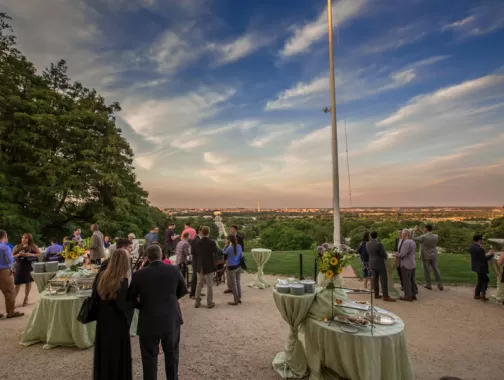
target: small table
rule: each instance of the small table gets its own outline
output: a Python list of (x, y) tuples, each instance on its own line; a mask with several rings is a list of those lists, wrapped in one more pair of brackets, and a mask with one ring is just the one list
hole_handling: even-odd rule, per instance
[(490, 296), (490, 302), (501, 303), (504, 301), (504, 284), (501, 280), (504, 267), (497, 264), (498, 256), (504, 254), (504, 252), (501, 252), (492, 258), (489, 262), (489, 266), (493, 271), (497, 278), (497, 292)]
[[(68, 294), (69, 295), (50, 295), (47, 291), (43, 291), (35, 307), (30, 316), (27, 324), (22, 334), (20, 344), (24, 346), (29, 346), (41, 342), (45, 343), (43, 349), (50, 349), (59, 346), (75, 346), (80, 349), (87, 349), (94, 345), (95, 338), (96, 322), (92, 322), (87, 324), (82, 324), (77, 320), (77, 316), (84, 301), (85, 297)], [(137, 330), (138, 314), (138, 310), (135, 310), (130, 330), (130, 335), (135, 337)]]
[(273, 296), (276, 305), (282, 317), (289, 324), (289, 332), (288, 341), (284, 351), (277, 354), (272, 363), (273, 368), (283, 379), (292, 378), (302, 378), (308, 375), (308, 366), (303, 346), (298, 337), (298, 331), (299, 327), (306, 317), (316, 295), (315, 293), (307, 294), (301, 296), (279, 293), (274, 289)]
[(266, 263), (269, 259), (271, 255), (272, 251), (269, 249), (256, 248), (251, 250), (251, 253), (257, 265), (257, 272), (255, 280), (251, 282), (248, 286), (253, 288), (264, 289), (270, 286), (264, 278), (264, 274), (263, 270)]
[(326, 380), (341, 377), (354, 380), (409, 380), (414, 379), (412, 367), (407, 348), (404, 332), (404, 324), (395, 314), (396, 324), (389, 326), (375, 325), (372, 337), (370, 327), (358, 328), (358, 333), (350, 334), (343, 331), (339, 322), (333, 322), (329, 327), (327, 323), (310, 318), (306, 319), (304, 326), (306, 355), (311, 372), (309, 380)]
[(46, 286), (49, 282), (56, 274), (58, 272), (51, 272), (37, 273), (31, 272), (31, 275), (37, 287), (39, 293), (41, 293), (44, 291)]
[(388, 287), (389, 296), (393, 298), (399, 298), (400, 296), (400, 291), (398, 290), (394, 287), (393, 276), (394, 270), (397, 268), (396, 263), (396, 259), (394, 255), (393, 257), (393, 254), (388, 253), (388, 257), (386, 263), (386, 264)]

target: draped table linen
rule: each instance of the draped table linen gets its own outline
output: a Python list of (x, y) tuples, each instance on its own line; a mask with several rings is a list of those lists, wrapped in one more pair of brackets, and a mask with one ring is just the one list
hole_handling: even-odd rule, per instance
[(285, 347), (285, 350), (277, 354), (272, 363), (273, 368), (283, 379), (292, 378), (302, 378), (308, 375), (309, 371), (307, 362), (303, 346), (298, 337), (298, 330), (301, 324), (305, 319), (312, 304), (315, 298), (315, 293), (299, 296), (279, 293), (273, 290), (273, 297), (276, 305), (282, 317), (289, 324), (289, 330), (288, 341)]
[(504, 301), (504, 283), (501, 282), (503, 270), (503, 266), (499, 265), (497, 261), (500, 254), (504, 254), (504, 252), (501, 252), (489, 261), (489, 266), (496, 276), (497, 282), (497, 292), (489, 297), (491, 302), (500, 303)]
[(375, 325), (372, 337), (370, 327), (359, 327), (357, 334), (350, 334), (341, 330), (341, 323), (333, 322), (330, 326), (326, 323), (310, 318), (306, 319), (304, 325), (305, 350), (310, 372), (310, 380), (328, 380), (342, 378), (357, 380), (410, 380), (414, 379), (413, 371), (407, 348), (404, 332), (404, 323), (396, 316), (390, 313), (396, 318), (396, 324), (388, 326)]
[(56, 274), (58, 272), (52, 272), (36, 273), (32, 272), (31, 275), (37, 287), (39, 293), (41, 293), (44, 291), (46, 286), (49, 282)]
[(393, 254), (389, 253), (388, 252), (388, 257), (386, 261), (387, 280), (388, 284), (388, 290), (390, 297), (395, 298), (399, 298), (401, 294), (399, 290), (394, 287), (393, 274), (397, 267), (397, 261)]
[(269, 259), (271, 255), (272, 251), (268, 249), (256, 248), (258, 249), (251, 249), (251, 253), (257, 265), (257, 271), (256, 278), (248, 286), (253, 288), (264, 289), (270, 286), (264, 278), (264, 267), (266, 263)]
[[(96, 323), (81, 324), (77, 319), (78, 314), (86, 297), (79, 297), (75, 295), (49, 295), (47, 291), (44, 291), (37, 302), (35, 307), (30, 316), (25, 329), (22, 334), (20, 344), (24, 346), (29, 346), (40, 342), (44, 343), (43, 349), (50, 349), (59, 346), (75, 346), (80, 349), (87, 349), (94, 345), (95, 337)], [(138, 316), (138, 310), (135, 310), (130, 331), (131, 337), (136, 335)]]

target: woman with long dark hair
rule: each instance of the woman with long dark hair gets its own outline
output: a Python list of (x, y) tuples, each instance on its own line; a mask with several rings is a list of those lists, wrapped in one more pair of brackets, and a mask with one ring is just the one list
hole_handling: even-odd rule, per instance
[(363, 235), (362, 241), (358, 249), (360, 256), (362, 264), (362, 272), (364, 281), (363, 285), (364, 289), (368, 290), (369, 277), (371, 277), (371, 272), (369, 268), (369, 256), (367, 250), (366, 245), (370, 240), (370, 234), (367, 230)]
[(21, 241), (13, 250), (13, 256), (17, 263), (15, 269), (14, 280), (16, 295), (16, 299), (22, 285), (25, 284), (25, 298), (24, 296), (23, 306), (27, 306), (33, 280), (34, 281), (31, 275), (32, 267), (32, 263), (38, 261), (40, 254), (40, 250), (36, 244), (33, 241), (32, 235), (28, 233), (23, 233)]
[(129, 332), (135, 304), (127, 301), (130, 271), (130, 264), (128, 252), (124, 249), (117, 249), (112, 254), (105, 270), (100, 274), (93, 291), (96, 298), (99, 302), (99, 309), (94, 350), (94, 357), (93, 380), (132, 380), (132, 364), (130, 336)]
[(229, 235), (226, 243), (226, 247), (223, 254), (227, 256), (227, 264), (229, 272), (231, 282), (230, 286), (234, 297), (234, 301), (228, 304), (235, 306), (241, 303), (241, 285), (240, 281), (241, 273), (241, 259), (243, 255), (242, 247), (238, 244), (236, 235)]

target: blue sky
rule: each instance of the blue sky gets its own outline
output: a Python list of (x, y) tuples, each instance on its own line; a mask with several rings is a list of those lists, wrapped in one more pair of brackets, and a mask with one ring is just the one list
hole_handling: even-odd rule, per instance
[[(2, 0), (2, 7), (12, 18), (21, 51), (41, 69), (62, 57), (68, 61), (71, 77), (99, 90), (110, 101), (119, 101), (123, 108), (117, 123), (134, 149), (136, 172), (154, 204), (163, 207), (219, 207), (254, 206), (259, 198), (263, 207), (330, 207), (332, 198), (330, 116), (321, 110), (329, 104), (329, 92), (326, 1), (138, 0), (94, 0), (90, 1), (48, 0)], [(456, 0), (342, 0), (333, 2), (336, 67), (341, 206), (350, 207), (344, 127), (347, 127), (353, 206), (500, 205), (504, 203), (504, 6), (501, 0), (474, 1)]]

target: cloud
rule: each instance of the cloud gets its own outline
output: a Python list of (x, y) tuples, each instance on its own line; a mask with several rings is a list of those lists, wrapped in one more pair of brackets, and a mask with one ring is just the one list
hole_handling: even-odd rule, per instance
[(355, 53), (359, 55), (366, 55), (383, 53), (384, 52), (398, 49), (407, 45), (415, 43), (427, 37), (429, 33), (425, 30), (429, 29), (425, 22), (417, 21), (404, 26), (387, 29), (385, 33), (372, 38), (365, 43), (360, 44), (358, 48), (356, 48)]
[(223, 158), (219, 156), (215, 153), (211, 152), (206, 152), (203, 154), (203, 158), (204, 162), (205, 162), (212, 165), (217, 165), (221, 164), (225, 161), (224, 158)]
[[(285, 43), (283, 49), (279, 52), (282, 57), (288, 57), (308, 52), (310, 47), (315, 43), (327, 36), (327, 7), (323, 12), (313, 21), (300, 26), (291, 26), (292, 35)], [(358, 16), (360, 12), (368, 0), (338, 0), (333, 6), (333, 26), (338, 27)]]
[[(415, 97), (410, 102), (388, 117), (379, 121), (376, 125), (380, 127), (384, 127), (403, 122), (426, 113), (431, 115), (436, 114), (442, 115), (454, 107), (459, 108), (463, 108), (459, 102), (465, 100), (473, 101), (472, 97), (479, 93), (498, 89), (500, 85), (504, 84), (504, 75), (489, 75), (464, 82), (460, 84), (438, 90), (432, 94)], [(464, 113), (469, 113), (474, 114), (478, 109), (464, 110)]]
[(492, 33), (504, 28), (504, 9), (501, 1), (492, 1), (482, 5), (478, 6), (472, 9), (466, 17), (444, 25), (441, 29), (442, 32), (451, 32), (456, 33), (460, 38), (472, 37), (476, 37)]
[(285, 125), (279, 124), (281, 125), (274, 125), (276, 124), (270, 125), (267, 124), (262, 126), (262, 128), (269, 131), (268, 133), (258, 136), (248, 143), (249, 145), (255, 148), (262, 148), (266, 145), (286, 135), (290, 134), (296, 130), (303, 127), (303, 125), (299, 125), (293, 126), (290, 124)]
[(166, 30), (153, 44), (150, 49), (150, 59), (154, 61), (157, 65), (157, 71), (164, 73), (172, 73), (194, 61), (201, 55), (202, 51), (197, 46), (186, 40), (180, 35), (171, 30)]
[(252, 33), (248, 33), (229, 43), (212, 43), (208, 45), (208, 49), (216, 54), (216, 60), (218, 65), (228, 64), (239, 60), (251, 54), (272, 42), (271, 39)]
[(279, 93), (276, 99), (267, 102), (265, 108), (266, 111), (281, 109), (286, 109), (301, 106), (307, 103), (314, 98), (314, 95), (324, 92), (329, 92), (329, 78), (328, 77), (318, 77), (307, 83), (303, 82), (298, 82), (294, 87)]

